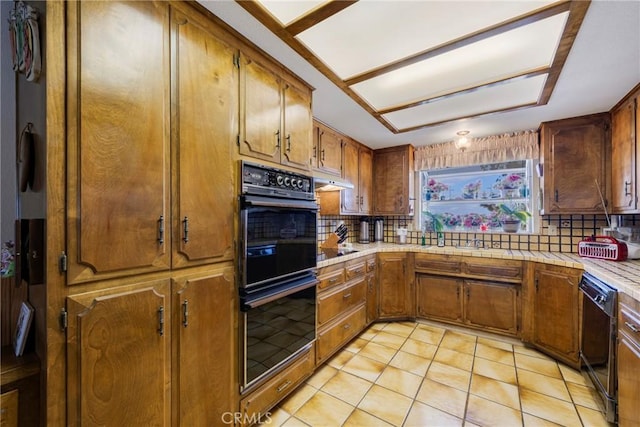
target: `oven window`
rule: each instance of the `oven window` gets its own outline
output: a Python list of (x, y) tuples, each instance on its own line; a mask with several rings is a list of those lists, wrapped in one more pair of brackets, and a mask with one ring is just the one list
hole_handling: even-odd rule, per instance
[(250, 309), (245, 313), (246, 341), (245, 366), (246, 386), (277, 365), (283, 362), (315, 339), (315, 286), (314, 286), (277, 299), (255, 308)]
[(249, 285), (280, 278), (290, 274), (316, 267), (317, 247), (317, 212), (301, 209), (273, 208), (249, 208), (247, 213), (246, 234), (247, 247), (246, 254), (246, 284)]

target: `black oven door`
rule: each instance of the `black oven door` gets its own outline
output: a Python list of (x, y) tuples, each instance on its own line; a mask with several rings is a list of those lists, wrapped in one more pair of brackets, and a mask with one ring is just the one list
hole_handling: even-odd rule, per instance
[(274, 282), (310, 271), (316, 267), (317, 259), (317, 224), (318, 206), (315, 201), (281, 199), (261, 196), (243, 195), (241, 199), (241, 244), (239, 256), (240, 264), (241, 286), (248, 287)]
[(246, 288), (240, 291), (241, 331), (241, 373), (242, 391), (246, 389), (257, 382), (267, 378), (301, 352), (310, 347), (315, 339), (316, 293), (317, 280), (315, 274), (310, 273), (305, 276), (264, 287)]

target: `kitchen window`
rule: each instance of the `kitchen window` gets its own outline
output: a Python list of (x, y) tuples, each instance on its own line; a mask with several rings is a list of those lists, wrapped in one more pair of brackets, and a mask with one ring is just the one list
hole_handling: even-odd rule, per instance
[(440, 231), (533, 233), (534, 224), (533, 217), (534, 208), (532, 198), (532, 160), (519, 160), (492, 164), (420, 171), (420, 219), (421, 229), (426, 232)]

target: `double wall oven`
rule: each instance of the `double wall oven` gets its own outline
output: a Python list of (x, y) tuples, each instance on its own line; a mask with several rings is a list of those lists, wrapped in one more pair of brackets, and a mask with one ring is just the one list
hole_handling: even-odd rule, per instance
[(239, 296), (240, 300), (241, 362), (241, 390), (247, 390), (276, 372), (295, 356), (310, 348), (315, 338), (317, 239), (317, 226), (318, 206), (315, 199), (313, 178), (303, 175), (242, 161), (240, 166), (242, 186), (240, 200)]

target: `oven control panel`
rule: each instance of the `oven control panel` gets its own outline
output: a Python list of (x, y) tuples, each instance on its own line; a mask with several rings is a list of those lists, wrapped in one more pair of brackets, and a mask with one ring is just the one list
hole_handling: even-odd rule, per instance
[(310, 200), (314, 200), (315, 198), (313, 183), (313, 178), (305, 175), (242, 161), (241, 165), (242, 193), (269, 196), (299, 199)]

